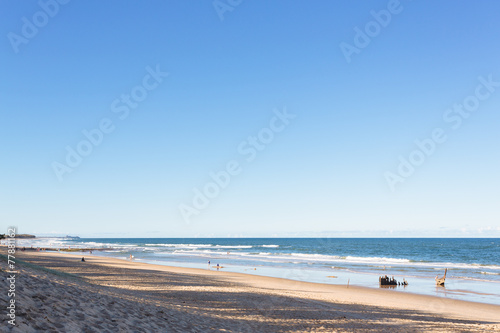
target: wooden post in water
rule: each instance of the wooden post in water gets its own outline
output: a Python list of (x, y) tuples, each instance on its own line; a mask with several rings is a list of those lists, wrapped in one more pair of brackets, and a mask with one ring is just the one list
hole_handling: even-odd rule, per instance
[(444, 286), (446, 278), (447, 270), (446, 268), (445, 271), (443, 278), (442, 276), (442, 278), (436, 277), (436, 284), (439, 285)]

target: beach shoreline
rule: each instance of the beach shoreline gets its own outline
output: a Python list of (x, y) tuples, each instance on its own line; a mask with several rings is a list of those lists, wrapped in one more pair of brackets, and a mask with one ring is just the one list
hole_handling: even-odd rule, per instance
[[(70, 239), (49, 237), (32, 240), (18, 241), (18, 246), (29, 251), (43, 249), (84, 255), (91, 251), (96, 255), (124, 259), (134, 256), (134, 260), (153, 264), (169, 266), (207, 269), (207, 261), (224, 266), (224, 271), (289, 279), (315, 283), (353, 285), (379, 289), (379, 276), (393, 277), (400, 282), (405, 279), (410, 284), (402, 286), (390, 286), (398, 291), (482, 303), (500, 305), (500, 266), (495, 255), (495, 241), (482, 239), (365, 239), (249, 238), (228, 239), (224, 238), (207, 239), (137, 238), (122, 238)], [(446, 267), (448, 272), (445, 286), (436, 286), (434, 277), (443, 274)], [(424, 246), (435, 249), (432, 253), (414, 251)], [(477, 248), (490, 247), (489, 256), (479, 253)], [(460, 257), (459, 261), (451, 258)]]
[[(346, 331), (369, 327), (368, 322), (374, 327), (386, 324), (388, 329), (403, 324), (407, 327), (427, 327), (426, 330), (470, 330), (500, 330), (500, 306), (381, 289), (306, 282), (263, 276), (204, 269), (164, 266), (99, 256), (85, 255), (86, 262), (81, 262), (81, 255), (64, 253), (42, 252), (19, 252), (17, 258), (32, 264), (76, 277), (79, 281), (70, 281), (78, 286), (86, 284), (109, 289), (121, 296), (132, 294), (143, 302), (152, 303), (164, 308), (163, 311), (184, 309), (183, 315), (199, 320), (201, 314), (211, 313), (217, 322), (239, 325), (228, 329), (244, 331), (249, 327), (261, 327), (264, 332), (277, 325), (289, 326), (292, 321), (296, 325), (305, 325), (319, 331), (328, 331), (333, 328)], [(290, 307), (314, 314), (314, 319), (300, 319), (297, 311), (281, 311), (277, 314), (276, 309)], [(33, 273), (21, 263), (20, 270)], [(235, 317), (233, 308), (240, 308), (239, 315)], [(172, 308), (172, 295), (175, 295), (176, 306)], [(59, 287), (58, 292), (65, 294), (65, 287)], [(57, 276), (65, 285), (67, 278)], [(202, 322), (212, 322), (204, 316)], [(235, 300), (234, 295), (241, 296)]]

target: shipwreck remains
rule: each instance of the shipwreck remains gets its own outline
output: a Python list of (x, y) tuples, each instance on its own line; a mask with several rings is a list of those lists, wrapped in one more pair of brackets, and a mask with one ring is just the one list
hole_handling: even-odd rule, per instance
[(380, 286), (407, 286), (408, 284), (408, 282), (404, 279), (403, 278), (403, 282), (399, 282), (393, 277), (389, 278), (386, 274), (385, 276), (380, 276), (379, 278), (379, 282)]

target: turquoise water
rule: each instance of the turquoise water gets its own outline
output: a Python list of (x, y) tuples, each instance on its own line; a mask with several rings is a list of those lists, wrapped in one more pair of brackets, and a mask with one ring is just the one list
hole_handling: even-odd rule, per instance
[[(185, 238), (91, 238), (81, 239), (39, 238), (35, 240), (18, 240), (20, 247), (24, 244), (45, 247), (84, 247), (105, 248), (105, 251), (94, 252), (94, 254), (127, 259), (131, 254), (134, 260), (159, 264), (210, 269), (217, 264), (224, 266), (224, 270), (279, 277), (313, 282), (360, 285), (378, 288), (378, 276), (383, 275), (395, 276), (398, 280), (406, 279), (410, 285), (406, 287), (396, 287), (394, 290), (496, 304), (500, 304), (500, 238), (470, 239), (426, 239), (323, 238)], [(435, 276), (444, 274), (445, 267), (448, 271), (446, 287), (436, 287), (434, 280)]]

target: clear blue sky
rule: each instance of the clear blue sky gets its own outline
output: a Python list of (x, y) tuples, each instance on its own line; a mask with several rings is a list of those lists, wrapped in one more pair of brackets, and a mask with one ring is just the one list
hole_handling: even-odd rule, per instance
[[(220, 0), (217, 10), (211, 1), (70, 1), (64, 5), (54, 1), (4, 1), (0, 1), (0, 116), (0, 219), (3, 230), (13, 224), (25, 233), (125, 237), (332, 235), (352, 236), (500, 236), (500, 154), (500, 83), (499, 1), (474, 3), (402, 1), (398, 5), (392, 1), (243, 1), (235, 6)], [(54, 165), (66, 165), (67, 146), (74, 150), (87, 139), (81, 131), (96, 129), (103, 120), (113, 127), (70, 172), (55, 172)], [(224, 170), (229, 161), (236, 161), (239, 171), (218, 194), (195, 206), (197, 188), (203, 193), (206, 184), (213, 182), (209, 173)], [(438, 127), (447, 139), (425, 156), (413, 141), (429, 139)], [(400, 155), (407, 160), (412, 156), (426, 159), (411, 174), (399, 175)], [(454, 104), (472, 103), (466, 117), (452, 110)], [(122, 99), (134, 92), (138, 99), (132, 108)], [(253, 146), (248, 137), (260, 135), (267, 143)], [(295, 117), (284, 121), (274, 117), (284, 110)], [(357, 46), (357, 52), (345, 53), (345, 45)], [(149, 71), (169, 72), (154, 79)], [(387, 174), (399, 177), (390, 187)], [(370, 11), (381, 12), (380, 24)]]

